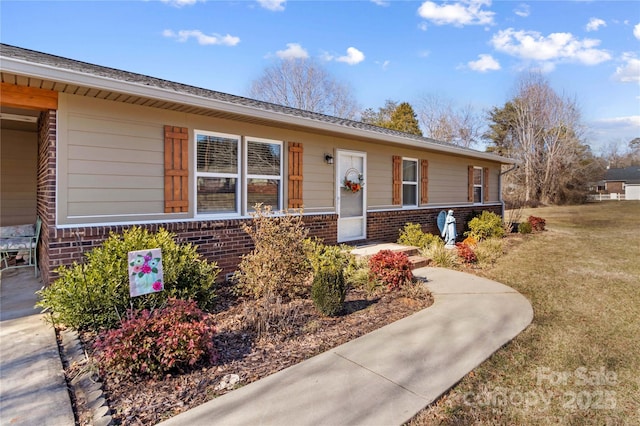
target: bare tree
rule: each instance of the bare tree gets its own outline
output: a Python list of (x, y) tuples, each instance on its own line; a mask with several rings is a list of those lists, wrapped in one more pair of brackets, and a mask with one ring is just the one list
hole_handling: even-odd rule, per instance
[(420, 122), (425, 130), (425, 136), (438, 140), (455, 144), (460, 146), (471, 147), (480, 141), (482, 134), (482, 129), (484, 121), (481, 115), (475, 111), (470, 104), (460, 108), (455, 108), (452, 102), (433, 94), (426, 94), (421, 97), (418, 102), (418, 114)]
[(281, 59), (265, 69), (260, 77), (252, 82), (249, 92), (249, 96), (255, 99), (300, 109), (348, 119), (355, 119), (359, 109), (351, 90), (347, 85), (338, 81), (327, 72), (320, 64), (313, 60), (304, 58), (296, 58), (294, 59)]
[(576, 201), (577, 195), (586, 188), (586, 180), (594, 159), (589, 149), (581, 142), (582, 128), (580, 121), (580, 112), (574, 100), (557, 94), (540, 73), (530, 73), (519, 80), (514, 98), (501, 109), (495, 107), (489, 114), (493, 122), (487, 135), (499, 148), (499, 152), (519, 159), (521, 163), (520, 169), (511, 175), (511, 186), (519, 188), (526, 204)]

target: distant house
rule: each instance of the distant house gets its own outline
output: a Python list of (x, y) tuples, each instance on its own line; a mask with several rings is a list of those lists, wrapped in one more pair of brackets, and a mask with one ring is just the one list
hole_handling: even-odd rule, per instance
[(395, 240), (406, 222), (420, 223), (427, 232), (437, 232), (436, 217), (441, 210), (454, 209), (460, 231), (471, 214), (487, 210), (502, 215), (501, 166), (515, 163), (510, 159), (388, 129), (222, 93), (2, 44), (0, 48), (2, 151), (0, 199), (1, 225), (35, 222), (36, 216), (43, 219), (38, 261), (45, 284), (55, 278), (55, 268), (81, 259), (81, 252), (100, 245), (113, 232), (118, 233), (135, 224), (154, 231), (162, 227), (175, 234), (180, 242), (193, 242), (204, 257), (217, 262), (225, 274), (234, 271), (241, 256), (252, 248), (252, 241), (242, 229), (257, 202), (268, 204), (275, 210), (302, 209), (303, 219), (311, 234), (330, 244), (342, 242), (353, 244)]
[(608, 169), (605, 174), (604, 180), (605, 186), (605, 192), (610, 194), (623, 195), (625, 200), (640, 200), (640, 166), (629, 166), (631, 167), (622, 168)]

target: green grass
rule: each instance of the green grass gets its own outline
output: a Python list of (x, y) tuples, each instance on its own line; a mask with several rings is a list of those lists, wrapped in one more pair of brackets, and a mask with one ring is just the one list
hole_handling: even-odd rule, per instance
[(523, 211), (523, 221), (531, 214), (546, 219), (547, 231), (523, 236), (512, 236), (507, 239), (506, 254), (493, 266), (478, 273), (514, 288), (530, 300), (534, 310), (534, 319), (530, 326), (467, 376), (439, 400), (420, 413), (410, 422), (411, 426), (439, 424), (517, 424), (536, 425), (559, 424), (582, 425), (640, 425), (640, 202), (628, 201), (573, 206), (540, 208)]

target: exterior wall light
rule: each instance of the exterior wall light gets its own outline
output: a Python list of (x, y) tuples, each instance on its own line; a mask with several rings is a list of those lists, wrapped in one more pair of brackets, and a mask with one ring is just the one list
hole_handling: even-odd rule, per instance
[(330, 154), (325, 154), (324, 158), (326, 163), (330, 165), (334, 163), (334, 157)]

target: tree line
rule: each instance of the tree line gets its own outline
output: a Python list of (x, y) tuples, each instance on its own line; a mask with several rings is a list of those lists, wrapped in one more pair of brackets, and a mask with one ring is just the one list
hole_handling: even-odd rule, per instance
[(634, 138), (622, 151), (617, 144), (611, 144), (602, 156), (595, 156), (586, 141), (580, 110), (575, 99), (556, 92), (542, 74), (534, 72), (522, 75), (518, 80), (513, 96), (505, 104), (480, 113), (469, 105), (458, 108), (452, 103), (436, 95), (424, 95), (418, 98), (414, 107), (408, 102), (399, 102), (388, 99), (383, 107), (360, 109), (349, 86), (338, 81), (317, 62), (310, 59), (282, 59), (265, 69), (260, 77), (251, 83), (248, 96), (260, 100), (352, 120), (416, 135), (469, 148), (485, 145), (486, 151), (518, 160), (518, 167), (504, 174), (503, 196), (508, 205), (515, 206), (578, 203), (586, 201), (591, 184), (602, 179), (607, 167), (623, 167), (640, 164), (640, 138)]

